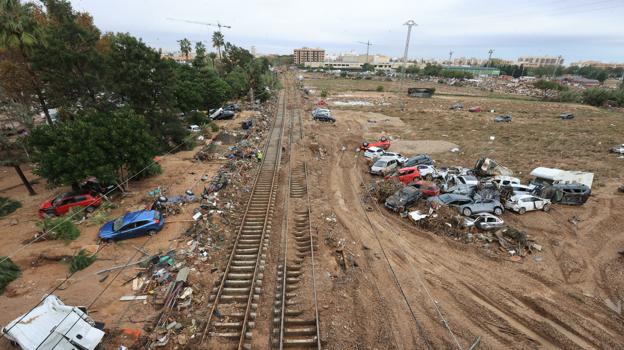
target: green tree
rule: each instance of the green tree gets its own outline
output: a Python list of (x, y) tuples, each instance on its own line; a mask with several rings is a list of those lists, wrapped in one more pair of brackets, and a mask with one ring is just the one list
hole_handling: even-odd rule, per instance
[(408, 74), (418, 74), (420, 70), (420, 68), (416, 65), (413, 65), (406, 67), (405, 72)]
[(208, 56), (211, 60), (212, 64), (212, 68), (215, 69), (215, 59), (217, 58), (217, 54), (213, 52), (210, 52), (208, 55)]
[(176, 117), (174, 109), (176, 104), (175, 87), (175, 67), (181, 66), (172, 60), (162, 60), (158, 52), (147, 46), (140, 40), (128, 34), (119, 33), (107, 35), (108, 51), (105, 62), (106, 81), (109, 98), (102, 103), (110, 103), (104, 110), (112, 110), (118, 106), (124, 106), (131, 107), (136, 113), (144, 116), (149, 124), (150, 131), (160, 142), (161, 150), (167, 149), (173, 144), (180, 143), (185, 135), (184, 127)]
[(202, 67), (205, 65), (206, 61), (206, 49), (205, 45), (201, 42), (196, 42), (195, 47), (195, 52), (196, 54), (193, 63), (193, 65), (198, 67)]
[(442, 66), (438, 65), (433, 65), (428, 63), (425, 67), (421, 72), (422, 76), (439, 76), (442, 70)]
[(184, 39), (178, 41), (180, 48), (181, 54), (182, 52), (185, 56), (186, 61), (190, 60), (189, 59), (189, 54), (190, 54), (192, 50), (192, 46), (190, 41), (188, 39), (184, 38)]
[(220, 60), (222, 58), (221, 53), (221, 47), (223, 47), (225, 43), (223, 34), (219, 31), (215, 31), (212, 37), (212, 41), (213, 47), (217, 48), (218, 52), (218, 56)]
[(372, 64), (368, 63), (364, 63), (361, 67), (361, 70), (366, 72), (367, 71), (372, 71), (374, 70), (374, 66)]
[(45, 45), (36, 45), (31, 60), (41, 79), (45, 83), (50, 105), (61, 107), (67, 112), (78, 115), (82, 110), (98, 105), (98, 96), (102, 91), (102, 74), (100, 68), (103, 62), (102, 52), (98, 48), (100, 41), (100, 32), (93, 23), (93, 19), (89, 14), (74, 11), (68, 1), (62, 0), (45, 0), (45, 17), (40, 21)]
[(605, 89), (597, 88), (591, 88), (583, 91), (583, 102), (590, 105), (595, 106), (602, 106), (609, 100), (611, 96), (610, 92)]
[(232, 96), (235, 97), (240, 97), (245, 95), (249, 89), (246, 72), (242, 67), (237, 67), (226, 75), (225, 80), (231, 88)]
[(150, 164), (156, 153), (156, 141), (150, 133), (149, 128), (143, 117), (126, 108), (110, 112), (95, 112), (77, 119), (52, 126), (40, 126), (34, 129), (29, 139), (32, 159), (35, 165), (35, 173), (46, 178), (51, 185), (75, 184), (89, 176), (94, 176), (104, 183), (116, 183), (126, 186), (126, 182), (132, 174), (140, 171)]
[[(31, 93), (36, 96), (37, 102), (44, 113), (48, 123), (52, 125), (52, 120), (50, 115), (43, 84), (33, 68), (30, 60), (34, 46), (41, 45), (43, 40), (41, 27), (35, 18), (36, 15), (40, 16), (42, 12), (40, 8), (32, 3), (21, 4), (20, 0), (0, 0), (0, 50), (13, 51), (13, 64), (11, 68), (7, 70), (1, 70), (4, 72), (12, 72), (23, 71), (22, 77), (26, 76), (32, 91), (25, 91), (27, 96)], [(10, 84), (13, 80), (7, 79), (3, 73), (2, 80)], [(6, 86), (5, 84), (5, 89), (12, 90)]]

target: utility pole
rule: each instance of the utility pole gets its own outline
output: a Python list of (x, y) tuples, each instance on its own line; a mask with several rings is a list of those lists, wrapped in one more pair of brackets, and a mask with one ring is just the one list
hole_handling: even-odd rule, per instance
[[(403, 81), (405, 80), (406, 74), (406, 65), (410, 39), (412, 27), (418, 25), (412, 20), (409, 20), (403, 24), (408, 26), (405, 48), (403, 57), (402, 74), (399, 87), (400, 91), (399, 94), (403, 94)], [(405, 108), (405, 101), (406, 100), (402, 99), (403, 103), (402, 104), (401, 110), (403, 111)]]
[(555, 78), (557, 69), (560, 64), (562, 56), (560, 55), (558, 56), (553, 69), (552, 78), (553, 79)]
[(452, 56), (454, 52), (451, 50), (449, 53), (449, 65), (450, 65), (454, 64), (452, 62)]
[(490, 49), (488, 52), (489, 56), (488, 57), (488, 61), (486, 67), (489, 67), (491, 63), (491, 59), (492, 55), (493, 54), (495, 50), (494, 49)]
[(418, 25), (412, 20), (409, 20), (403, 24), (407, 26), (408, 26), (407, 36), (406, 41), (404, 53), (403, 57), (402, 74), (401, 82), (405, 79), (406, 73), (406, 65), (408, 52), (411, 33), (412, 27)]
[(369, 63), (369, 50), (371, 45), (373, 45), (374, 44), (369, 41), (371, 40), (367, 40), (367, 42), (363, 42), (359, 41), (357, 42), (363, 44), (367, 46), (366, 57), (366, 63)]

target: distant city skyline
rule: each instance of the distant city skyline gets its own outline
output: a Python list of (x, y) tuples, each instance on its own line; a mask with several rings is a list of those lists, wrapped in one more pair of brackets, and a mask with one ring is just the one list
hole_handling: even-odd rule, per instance
[(218, 2), (203, 0), (189, 0), (173, 3), (163, 0), (111, 0), (104, 2), (96, 0), (73, 0), (75, 9), (91, 13), (97, 26), (103, 31), (128, 32), (154, 47), (172, 51), (178, 48), (177, 40), (185, 37), (194, 42), (201, 41), (211, 47), (211, 35), (218, 28), (167, 20), (169, 17), (231, 25), (231, 29), (222, 29), (226, 40), (248, 49), (254, 45), (258, 53), (292, 54), (293, 49), (305, 46), (323, 48), (329, 53), (355, 51), (365, 54), (366, 46), (357, 42), (370, 40), (373, 44), (369, 53), (398, 57), (402, 55), (406, 29), (402, 24), (408, 19), (414, 19), (419, 25), (413, 29), (409, 58), (446, 58), (451, 49), (454, 57), (471, 57), (486, 58), (490, 48), (495, 50), (493, 57), (514, 61), (521, 56), (563, 56), (566, 63), (583, 60), (596, 60), (606, 62), (624, 62), (624, 20), (624, 2), (617, 0), (590, 1), (568, 0), (541, 1), (529, 0), (519, 2), (486, 0), (461, 1), (449, 0), (422, 4), (408, 1), (390, 0), (370, 7), (357, 1), (336, 1), (317, 0), (312, 7), (309, 2), (267, 0), (250, 2), (241, 0)]

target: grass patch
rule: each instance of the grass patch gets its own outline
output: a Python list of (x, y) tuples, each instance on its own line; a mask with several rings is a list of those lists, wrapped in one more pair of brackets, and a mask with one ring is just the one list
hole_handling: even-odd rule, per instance
[(85, 249), (80, 249), (78, 253), (73, 256), (70, 261), (69, 269), (72, 274), (76, 272), (84, 269), (89, 266), (97, 259), (96, 255), (89, 255)]
[(18, 201), (5, 197), (0, 197), (0, 217), (6, 216), (21, 207), (21, 203)]
[(42, 233), (46, 235), (46, 239), (59, 240), (63, 240), (66, 244), (75, 239), (79, 237), (80, 231), (73, 221), (67, 218), (58, 218), (54, 219), (46, 218), (36, 224), (41, 229)]
[(5, 287), (12, 281), (18, 278), (20, 271), (19, 267), (13, 263), (12, 259), (5, 257), (0, 257), (0, 261), (2, 261), (0, 264), (0, 293), (4, 292)]

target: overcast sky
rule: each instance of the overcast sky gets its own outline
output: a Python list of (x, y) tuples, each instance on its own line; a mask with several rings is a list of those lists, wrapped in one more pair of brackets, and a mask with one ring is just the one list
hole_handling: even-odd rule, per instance
[(223, 29), (226, 40), (249, 49), (254, 45), (259, 53), (292, 53), (293, 48), (305, 46), (325, 48), (330, 53), (346, 52), (354, 50), (364, 54), (367, 47), (356, 42), (370, 40), (373, 44), (371, 52), (398, 57), (402, 55), (407, 27), (402, 24), (411, 18), (419, 25), (412, 30), (409, 58), (446, 58), (450, 50), (454, 51), (453, 57), (486, 57), (490, 48), (495, 50), (494, 57), (513, 59), (523, 55), (562, 55), (567, 63), (578, 60), (592, 59), (610, 62), (624, 62), (624, 0), (448, 0), (426, 1), (377, 0), (373, 1), (351, 0), (255, 0), (71, 0), (75, 9), (92, 13), (97, 26), (103, 31), (128, 32), (141, 38), (151, 46), (171, 50), (177, 49), (177, 40), (185, 37), (192, 41), (204, 41), (210, 46), (210, 36), (218, 28), (169, 20), (173, 18), (230, 25), (232, 29)]

